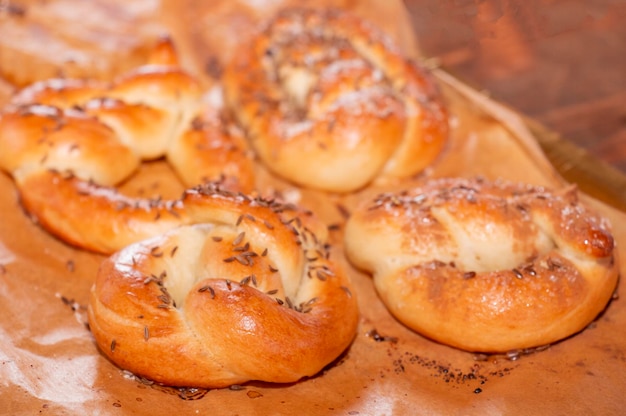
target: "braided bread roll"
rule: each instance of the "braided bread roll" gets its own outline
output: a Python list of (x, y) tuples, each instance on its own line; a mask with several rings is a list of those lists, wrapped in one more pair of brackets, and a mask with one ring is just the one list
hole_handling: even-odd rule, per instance
[(0, 168), (11, 174), (16, 182), (24, 208), (47, 229), (65, 241), (83, 248), (108, 253), (128, 243), (168, 229), (177, 221), (160, 220), (162, 212), (170, 210), (178, 202), (126, 197), (117, 193), (114, 187), (130, 178), (143, 161), (165, 157), (187, 187), (206, 181), (220, 181), (223, 188), (250, 193), (254, 188), (254, 168), (244, 140), (228, 133), (222, 122), (218, 109), (202, 100), (201, 88), (197, 80), (178, 66), (173, 45), (166, 39), (156, 47), (151, 62), (121, 77), (110, 85), (86, 80), (51, 79), (37, 83), (21, 91), (13, 100), (13, 105), (0, 115)]
[(432, 163), (442, 150), (447, 140), (447, 115), (435, 84), (424, 70), (404, 57), (386, 36), (373, 26), (344, 11), (329, 9), (318, 10), (294, 8), (281, 11), (248, 45), (244, 45), (224, 72), (224, 87), (227, 106), (246, 133), (251, 145), (265, 165), (275, 173), (302, 186), (338, 192), (353, 191), (377, 179), (405, 178), (417, 174)]
[(377, 291), (391, 313), (410, 328), (439, 342), (470, 351), (501, 352), (547, 345), (567, 337), (585, 328), (605, 307), (611, 298), (618, 279), (617, 252), (608, 222), (578, 201), (576, 189), (553, 193), (545, 188), (515, 183), (456, 178), (432, 180), (418, 188), (395, 194), (384, 194), (355, 211), (346, 226), (345, 243), (347, 256), (357, 266), (372, 273)]
[(183, 203), (193, 223), (126, 247), (102, 263), (93, 287), (88, 311), (90, 328), (103, 353), (119, 366), (136, 374), (167, 385), (215, 388), (252, 380), (286, 383), (314, 375), (342, 353), (352, 342), (358, 322), (358, 311), (351, 284), (346, 275), (330, 258), (326, 227), (311, 214), (274, 200), (254, 199), (221, 191), (215, 187), (205, 186), (186, 191)]

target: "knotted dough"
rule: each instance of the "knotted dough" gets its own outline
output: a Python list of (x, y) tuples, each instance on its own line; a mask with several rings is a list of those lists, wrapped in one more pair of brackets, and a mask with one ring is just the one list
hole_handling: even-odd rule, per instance
[(358, 322), (358, 310), (353, 288), (348, 278), (333, 259), (327, 241), (327, 228), (310, 213), (299, 211), (294, 206), (276, 201), (231, 194), (210, 186), (189, 189), (182, 198), (192, 223), (152, 238), (131, 244), (104, 261), (92, 289), (89, 310), (89, 325), (103, 353), (119, 366), (140, 376), (169, 385), (214, 388), (256, 380), (285, 383), (314, 375), (339, 356), (350, 344), (355, 335)]
[(124, 75), (108, 85), (87, 80), (55, 79), (42, 81), (24, 89), (14, 99), (12, 105), (0, 115), (0, 168), (12, 175), (18, 188), (23, 207), (47, 229), (65, 241), (83, 248), (107, 253), (120, 248), (127, 243), (170, 228), (178, 219), (171, 218), (176, 201), (128, 197), (117, 193), (115, 186), (129, 179), (144, 160), (166, 159), (187, 187), (207, 181), (220, 181), (222, 188), (249, 193), (254, 189), (254, 168), (245, 141), (230, 133), (222, 122), (219, 108), (203, 100), (203, 92), (197, 79), (179, 67), (172, 43), (166, 39), (157, 46), (150, 62)]
[(224, 71), (224, 86), (227, 107), (243, 129), (252, 147), (267, 167), (280, 176), (302, 186), (336, 192), (350, 192), (377, 180), (406, 178), (417, 174), (433, 163), (446, 144), (448, 131), (447, 114), (437, 87), (425, 69), (411, 61), (376, 27), (348, 12), (335, 9), (288, 8), (279, 12), (250, 43), (244, 44)]
[(510, 182), (452, 178), (431, 180), (420, 187), (397, 193), (382, 194), (353, 213), (346, 226), (345, 241), (347, 256), (357, 266), (373, 274), (375, 287), (391, 313), (410, 328), (437, 341), (470, 351), (500, 352), (546, 345), (567, 337), (583, 329), (603, 311), (615, 290), (618, 277), (617, 249), (608, 222), (579, 201), (576, 189), (572, 188), (556, 192), (542, 187)]

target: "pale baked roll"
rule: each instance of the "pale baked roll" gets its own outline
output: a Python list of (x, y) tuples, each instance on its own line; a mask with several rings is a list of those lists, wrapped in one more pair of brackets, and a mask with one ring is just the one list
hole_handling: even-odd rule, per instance
[(345, 237), (346, 254), (353, 264), (373, 274), (375, 287), (390, 312), (410, 328), (437, 341), (467, 350), (485, 352), (502, 352), (551, 344), (582, 330), (604, 310), (616, 287), (619, 268), (615, 244), (608, 221), (581, 203), (574, 188), (554, 192), (542, 187), (502, 181), (491, 182), (479, 179), (436, 179), (404, 192), (384, 194), (360, 207), (347, 222)]
[(278, 13), (249, 44), (243, 45), (224, 72), (225, 95), (228, 107), (244, 130), (252, 146), (266, 166), (275, 173), (302, 186), (338, 192), (357, 190), (377, 179), (404, 178), (417, 174), (432, 163), (441, 152), (447, 141), (447, 114), (435, 84), (426, 71), (405, 57), (383, 33), (371, 24), (343, 11), (332, 9), (310, 9), (292, 8)]

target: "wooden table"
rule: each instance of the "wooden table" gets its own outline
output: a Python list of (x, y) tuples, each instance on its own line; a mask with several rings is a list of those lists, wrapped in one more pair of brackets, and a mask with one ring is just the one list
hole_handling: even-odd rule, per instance
[(553, 1), (539, 0), (528, 2), (520, 0), (500, 1), (405, 0), (423, 53), (426, 57), (437, 57), (442, 67), (476, 88), (483, 90), (499, 101), (538, 121), (567, 140), (607, 163), (622, 173), (626, 173), (626, 52), (626, 2), (605, 0), (588, 1), (570, 0)]

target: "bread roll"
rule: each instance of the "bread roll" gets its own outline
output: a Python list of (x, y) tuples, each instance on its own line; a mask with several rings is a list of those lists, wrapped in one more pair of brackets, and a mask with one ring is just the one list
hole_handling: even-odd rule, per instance
[(310, 9), (292, 8), (278, 13), (250, 43), (243, 46), (224, 72), (225, 97), (228, 107), (245, 132), (252, 147), (267, 167), (275, 173), (301, 186), (336, 192), (354, 191), (376, 180), (404, 178), (415, 175), (434, 162), (447, 142), (447, 114), (436, 85), (425, 70), (405, 57), (379, 29), (347, 12), (333, 9)]
[(519, 183), (454, 178), (432, 180), (420, 187), (398, 193), (381, 195), (354, 212), (346, 227), (345, 242), (347, 255), (355, 265), (372, 273), (377, 291), (390, 312), (410, 328), (434, 340), (466, 350), (482, 352), (503, 352), (551, 344), (582, 330), (603, 311), (615, 290), (618, 277), (617, 252), (608, 222), (579, 201), (575, 188), (557, 191)]
[(185, 205), (193, 223), (126, 247), (103, 262), (92, 289), (89, 310), (90, 327), (103, 353), (119, 366), (138, 375), (167, 385), (214, 388), (256, 380), (281, 383), (295, 382), (304, 377), (313, 376), (341, 354), (350, 344), (355, 335), (358, 322), (358, 309), (351, 283), (340, 267), (332, 260), (328, 245), (326, 228), (310, 214), (275, 200), (252, 199), (205, 186), (186, 192)]

